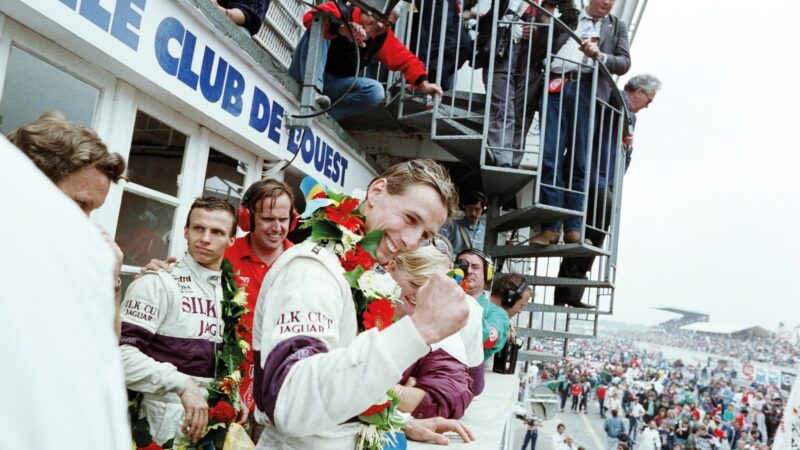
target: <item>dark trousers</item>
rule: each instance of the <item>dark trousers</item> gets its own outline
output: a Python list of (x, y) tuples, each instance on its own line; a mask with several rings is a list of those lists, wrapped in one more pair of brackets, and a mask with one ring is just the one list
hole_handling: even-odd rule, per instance
[(567, 391), (563, 391), (560, 393), (561, 399), (560, 409), (563, 410), (565, 407), (567, 399), (569, 395)]
[(529, 441), (530, 443), (530, 450), (535, 450), (536, 446), (536, 442), (538, 437), (538, 433), (536, 429), (532, 430), (528, 429), (526, 432), (525, 436), (521, 450), (525, 450), (528, 446)]
[[(594, 191), (590, 191), (587, 213), (588, 221), (585, 233), (587, 239), (590, 239), (595, 247), (602, 247), (607, 233), (593, 229), (592, 227), (602, 230), (609, 230), (613, 207), (613, 189), (601, 189), (596, 196)], [(586, 272), (590, 271), (594, 262), (595, 256), (581, 257), (563, 258), (559, 271), (558, 278), (586, 278)], [(554, 293), (554, 304), (566, 304), (580, 302), (583, 297), (585, 289), (584, 287), (556, 287)]]
[(416, 7), (418, 12), (414, 14), (409, 48), (427, 67), (429, 81), (435, 83), (437, 78), (441, 23), (444, 3), (448, 2), (448, 8), (445, 31), (445, 50), (443, 57), (441, 87), (446, 91), (452, 87), (454, 74), (465, 62), (470, 60), (472, 56), (473, 42), (463, 26), (459, 26), (459, 15), (452, 0), (416, 0), (411, 7)]
[(604, 398), (599, 398), (601, 399), (598, 399), (599, 404), (600, 416), (601, 418), (605, 418), (605, 417)]
[(573, 395), (572, 398), (571, 410), (573, 411), (577, 411), (577, 409), (579, 401), (579, 396)]

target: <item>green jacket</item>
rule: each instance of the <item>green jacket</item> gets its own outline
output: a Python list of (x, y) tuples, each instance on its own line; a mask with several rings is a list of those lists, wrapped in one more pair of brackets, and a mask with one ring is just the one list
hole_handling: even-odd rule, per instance
[(507, 312), (502, 308), (489, 301), (487, 293), (485, 291), (477, 300), (478, 304), (483, 308), (483, 316), (482, 320), (483, 336), (484, 361), (501, 350), (505, 345), (508, 337), (510, 326), (510, 319)]

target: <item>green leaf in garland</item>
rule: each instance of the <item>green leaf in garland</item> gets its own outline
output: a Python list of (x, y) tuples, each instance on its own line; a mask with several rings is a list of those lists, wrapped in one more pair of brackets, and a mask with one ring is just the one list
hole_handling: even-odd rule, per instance
[(357, 290), (360, 289), (358, 284), (358, 280), (365, 271), (363, 267), (357, 266), (355, 269), (349, 272), (345, 272), (344, 275), (345, 279), (347, 280), (350, 287)]
[(374, 258), (377, 258), (376, 253), (378, 246), (379, 246), (384, 234), (382, 230), (374, 230), (365, 235), (358, 243), (361, 248), (366, 251)]
[(342, 231), (329, 221), (325, 220), (320, 220), (313, 223), (311, 237), (316, 242), (321, 242), (327, 240), (340, 240), (342, 236)]

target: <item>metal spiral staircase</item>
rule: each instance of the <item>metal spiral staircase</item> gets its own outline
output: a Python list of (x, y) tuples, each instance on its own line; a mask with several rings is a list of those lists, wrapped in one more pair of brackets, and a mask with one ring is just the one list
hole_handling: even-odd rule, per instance
[[(624, 164), (621, 143), (626, 114), (619, 92), (615, 89), (610, 102), (595, 98), (600, 79), (613, 80), (605, 65), (593, 60), (569, 61), (592, 74), (584, 82), (591, 83), (591, 109), (588, 127), (593, 136), (586, 164), (592, 163), (592, 149), (598, 156), (598, 165), (604, 161), (602, 152), (617, 152), (613, 194), (600, 197), (588, 181), (582, 190), (571, 190), (584, 198), (582, 211), (545, 204), (540, 197), (542, 186), (560, 189), (556, 182), (542, 179), (542, 151), (548, 130), (546, 108), (536, 113), (533, 129), (515, 148), (491, 140), (489, 131), (498, 117), (492, 106), (492, 87), (512, 74), (496, 71), (496, 46), (514, 26), (531, 26), (546, 45), (535, 52), (532, 39), (512, 43), (526, 46), (527, 57), (544, 61), (538, 72), (544, 76), (544, 87), (550, 82), (550, 65), (559, 58), (550, 51), (556, 26), (569, 34), (569, 38), (580, 41), (580, 37), (549, 12), (530, 0), (520, 0), (528, 11), (537, 11), (538, 21), (531, 16), (500, 17), (496, 9), (477, 21), (491, 21), (491, 35), (487, 76), (482, 81), (475, 68), (479, 52), (477, 38), (462, 59), (463, 16), (458, 14), (458, 31), (448, 34), (448, 10), (458, 2), (449, 0), (417, 0), (411, 4), (405, 3), (394, 29), (398, 38), (430, 68), (436, 67), (435, 80), (440, 86), (449, 77), (452, 81), (444, 96), (434, 98), (432, 107), (426, 97), (409, 89), (401, 73), (388, 71), (378, 65), (364, 68), (362, 74), (379, 80), (386, 85), (386, 105), (339, 122), (345, 130), (362, 134), (372, 139), (384, 133), (402, 133), (433, 142), (457, 159), (467, 173), (479, 173), (488, 200), (485, 251), (503, 266), (503, 271), (522, 273), (534, 289), (534, 298), (513, 321), (517, 338), (525, 341), (518, 361), (558, 360), (565, 356), (568, 340), (594, 338), (597, 333), (599, 316), (613, 314), (622, 179)], [(529, 241), (542, 224), (575, 217), (581, 218), (580, 243), (535, 245)], [(559, 276), (559, 268), (562, 258), (594, 257), (594, 261), (586, 275)], [(498, 149), (523, 154), (521, 168), (496, 167), (491, 163), (491, 155)], [(560, 289), (577, 289), (587, 309), (554, 304), (555, 292)], [(466, 69), (445, 73), (446, 58), (452, 58), (452, 41), (445, 42), (457, 34), (455, 60), (467, 61)], [(639, 10), (636, 22), (642, 17), (635, 0), (618, 5), (631, 20)], [(604, 235), (604, 244), (595, 246), (583, 240), (589, 228)], [(587, 222), (590, 206), (610, 211), (598, 222), (596, 215)], [(522, 78), (526, 95), (536, 73), (529, 68)], [(554, 342), (563, 345), (563, 353), (552, 353)], [(548, 105), (548, 95), (562, 95), (543, 93), (542, 105)], [(523, 110), (534, 108), (533, 104), (524, 104)], [(506, 101), (515, 96), (506, 91)], [(570, 179), (566, 190), (573, 188)]]

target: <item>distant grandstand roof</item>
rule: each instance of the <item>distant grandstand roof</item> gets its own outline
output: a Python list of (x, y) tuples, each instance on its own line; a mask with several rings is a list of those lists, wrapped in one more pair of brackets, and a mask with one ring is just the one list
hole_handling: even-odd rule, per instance
[(769, 331), (759, 326), (727, 323), (719, 323), (699, 322), (683, 326), (679, 329), (683, 330), (726, 335), (743, 334), (759, 335), (763, 336), (770, 335)]
[(704, 313), (682, 309), (670, 307), (659, 307), (654, 309), (685, 315), (707, 315)]
[(667, 330), (674, 330), (686, 325), (701, 322), (709, 322), (709, 314), (670, 307), (660, 307), (655, 309), (677, 314), (679, 315), (679, 317), (668, 320), (659, 324), (658, 327)]

